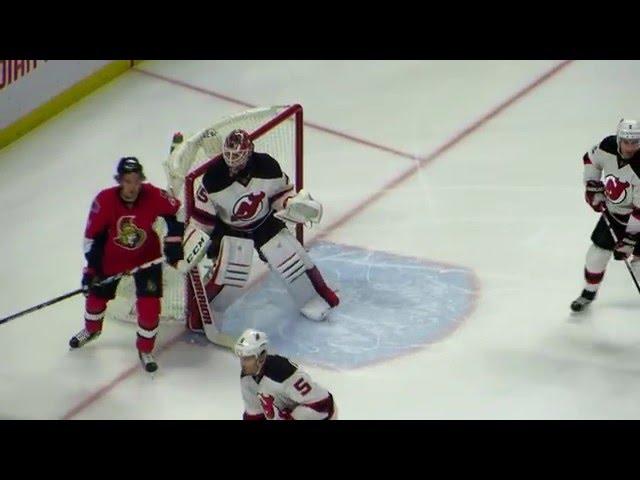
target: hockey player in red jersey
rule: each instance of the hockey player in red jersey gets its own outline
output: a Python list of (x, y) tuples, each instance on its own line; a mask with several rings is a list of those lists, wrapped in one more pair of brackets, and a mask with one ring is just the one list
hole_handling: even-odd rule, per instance
[(332, 394), (314, 381), (294, 363), (282, 356), (268, 354), (268, 339), (265, 333), (251, 329), (246, 329), (235, 344), (234, 351), (241, 361), (241, 389), (244, 405), (243, 420), (333, 420), (337, 418), (336, 408)]
[(318, 223), (322, 216), (322, 206), (304, 190), (296, 192), (288, 177), (282, 170), (276, 159), (267, 154), (256, 151), (248, 133), (243, 130), (234, 130), (226, 137), (222, 146), (222, 160), (211, 165), (196, 190), (194, 211), (185, 232), (184, 255), (190, 267), (198, 263), (204, 254), (203, 245), (208, 245), (207, 253), (215, 262), (212, 276), (206, 286), (208, 301), (212, 302), (226, 286), (243, 287), (249, 276), (254, 247), (262, 259), (283, 279), (288, 290), (303, 315), (315, 321), (323, 321), (331, 309), (339, 304), (339, 297), (326, 283), (307, 252), (287, 228), (283, 220), (299, 223)]
[[(573, 312), (580, 312), (594, 300), (605, 273), (606, 267), (612, 255), (617, 260), (624, 260), (632, 256), (631, 269), (640, 280), (640, 262), (638, 258), (640, 247), (637, 241), (640, 234), (640, 124), (634, 120), (622, 119), (618, 125), (616, 135), (608, 136), (584, 155), (583, 160), (584, 171), (585, 197), (587, 204), (596, 212), (600, 213), (600, 218), (591, 236), (592, 244), (587, 253), (584, 271), (585, 283), (582, 293), (571, 305)], [(604, 217), (605, 215), (615, 234), (615, 239), (611, 234)]]
[[(102, 278), (128, 271), (162, 256), (160, 240), (152, 226), (158, 217), (163, 217), (168, 227), (168, 233), (164, 240), (164, 254), (168, 263), (174, 265), (183, 258), (182, 241), (184, 225), (175, 218), (181, 203), (166, 192), (149, 183), (143, 183), (145, 179), (142, 164), (134, 157), (124, 157), (119, 162), (115, 178), (119, 185), (101, 191), (93, 201), (85, 229), (84, 250), (87, 264), (83, 271), (82, 286), (86, 290), (85, 317), (85, 328), (70, 339), (70, 348), (79, 348), (100, 335), (107, 303), (115, 297), (118, 281), (102, 285), (95, 285)], [(152, 354), (158, 327), (162, 292), (162, 264), (158, 263), (134, 273), (136, 289), (136, 306), (138, 315), (137, 348), (141, 362), (146, 370), (150, 372), (157, 370), (157, 364)]]

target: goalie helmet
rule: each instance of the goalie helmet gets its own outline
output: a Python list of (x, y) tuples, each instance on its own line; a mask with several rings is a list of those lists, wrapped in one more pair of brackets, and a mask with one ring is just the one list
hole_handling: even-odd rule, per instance
[(618, 146), (619, 146), (622, 139), (627, 140), (632, 142), (630, 143), (640, 143), (640, 125), (637, 120), (625, 119), (621, 119), (617, 127), (616, 133)]
[(246, 357), (253, 356), (257, 357), (267, 352), (268, 340), (266, 333), (251, 329), (246, 329), (235, 344), (234, 349), (235, 354), (239, 357)]
[(231, 132), (226, 138), (222, 148), (222, 152), (225, 163), (234, 171), (239, 171), (245, 166), (253, 150), (254, 146), (249, 135), (245, 130), (237, 129)]

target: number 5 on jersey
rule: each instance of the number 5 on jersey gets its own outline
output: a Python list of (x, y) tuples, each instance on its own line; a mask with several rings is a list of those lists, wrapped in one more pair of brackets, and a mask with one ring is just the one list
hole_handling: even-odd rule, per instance
[(295, 389), (303, 396), (307, 395), (311, 390), (311, 386), (303, 379), (305, 378), (299, 378), (294, 384)]

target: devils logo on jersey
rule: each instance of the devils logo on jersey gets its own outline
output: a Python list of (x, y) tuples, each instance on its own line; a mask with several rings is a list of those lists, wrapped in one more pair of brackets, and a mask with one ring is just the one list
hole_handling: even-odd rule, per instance
[(265, 197), (265, 193), (261, 191), (258, 193), (251, 193), (243, 196), (235, 203), (230, 221), (245, 221), (250, 220), (263, 210), (262, 202)]
[(274, 398), (272, 395), (265, 395), (259, 392), (258, 396), (264, 413), (267, 419), (273, 419), (275, 415), (275, 411)]
[(275, 398), (271, 395), (266, 395), (262, 393), (258, 393), (258, 397), (262, 407), (265, 417), (266, 418), (271, 420), (275, 418), (277, 412), (277, 419), (284, 420), (292, 420), (291, 413), (288, 409), (282, 409), (282, 410), (275, 405)]
[(133, 222), (134, 216), (122, 216), (117, 223), (117, 234), (113, 241), (121, 247), (131, 250), (134, 250), (140, 247), (146, 239), (146, 233)]
[(626, 197), (626, 189), (630, 186), (629, 182), (619, 180), (618, 178), (613, 175), (607, 175), (604, 180), (605, 191), (606, 195), (611, 202), (617, 204), (622, 203)]

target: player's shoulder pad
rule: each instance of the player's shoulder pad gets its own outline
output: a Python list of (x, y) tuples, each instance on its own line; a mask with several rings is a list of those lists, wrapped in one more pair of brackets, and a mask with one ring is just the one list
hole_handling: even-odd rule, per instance
[(631, 168), (637, 177), (640, 178), (640, 151), (638, 151), (629, 159), (628, 163)]
[(617, 155), (618, 147), (617, 142), (617, 138), (614, 134), (603, 139), (600, 143), (598, 147), (601, 150), (605, 152), (613, 155)]
[(175, 207), (179, 202), (179, 200), (165, 189), (154, 185), (150, 183), (146, 183), (142, 186), (149, 185), (149, 191), (153, 191), (155, 196), (166, 199), (171, 205)]
[(115, 187), (110, 187), (102, 190), (95, 196), (94, 201), (99, 203), (103, 207), (111, 204), (117, 200), (118, 196), (119, 186), (113, 186)]
[(140, 197), (144, 201), (151, 201), (153, 202), (160, 198), (160, 191), (161, 189), (151, 184), (151, 183), (146, 182), (142, 183), (140, 191)]
[(142, 183), (141, 190), (142, 194), (155, 195), (160, 195), (161, 189), (148, 182)]
[(277, 355), (267, 355), (264, 367), (264, 376), (278, 383), (282, 383), (292, 376), (297, 371), (297, 367), (285, 357)]
[(271, 178), (281, 178), (282, 172), (280, 165), (273, 157), (265, 153), (254, 152), (252, 155), (253, 169), (253, 175), (254, 177), (270, 179)]
[(223, 190), (233, 183), (233, 180), (230, 178), (228, 166), (221, 158), (210, 166), (208, 168), (202, 179), (202, 184), (207, 192), (208, 193), (214, 193)]
[(96, 195), (96, 198), (104, 199), (105, 198), (111, 197), (116, 195), (119, 189), (119, 186), (112, 186), (114, 187), (109, 187), (102, 190)]

